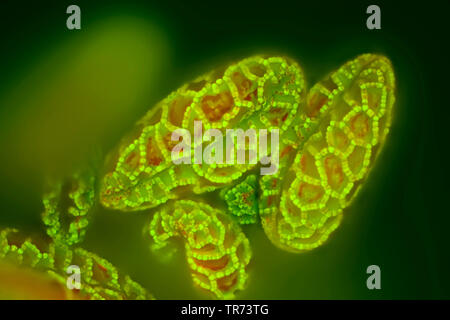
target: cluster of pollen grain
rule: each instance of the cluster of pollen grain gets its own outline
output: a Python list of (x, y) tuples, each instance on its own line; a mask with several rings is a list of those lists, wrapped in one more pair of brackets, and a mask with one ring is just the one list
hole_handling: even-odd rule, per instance
[(245, 180), (235, 186), (221, 190), (221, 196), (226, 203), (229, 213), (237, 218), (238, 224), (252, 224), (258, 222), (258, 192), (257, 194), (258, 187), (256, 175), (248, 175)]
[[(124, 210), (138, 210), (155, 207), (171, 199), (180, 198), (188, 192), (200, 194), (228, 185), (239, 179), (243, 174), (254, 167), (255, 163), (237, 164), (222, 163), (202, 164), (194, 163), (194, 152), (190, 152), (192, 163), (174, 165), (171, 158), (173, 147), (179, 142), (171, 140), (172, 132), (178, 129), (187, 129), (191, 134), (191, 151), (200, 146), (202, 151), (208, 143), (200, 140), (194, 141), (194, 121), (201, 121), (203, 131), (213, 128), (224, 131), (232, 128), (249, 129), (267, 129), (278, 128), (282, 132), (289, 129), (295, 117), (304, 93), (304, 79), (301, 69), (295, 63), (280, 57), (265, 57), (255, 56), (230, 65), (224, 69), (216, 70), (202, 76), (178, 89), (151, 109), (147, 115), (137, 123), (135, 133), (121, 143), (114, 157), (113, 169), (105, 175), (101, 185), (100, 200), (104, 206)], [(189, 150), (179, 150), (183, 154)]]
[(261, 219), (266, 232), (272, 242), (283, 249), (296, 252), (312, 249), (322, 244), (338, 226), (342, 218), (342, 212), (351, 202), (367, 176), (383, 144), (391, 123), (391, 111), (394, 101), (395, 79), (389, 60), (381, 56), (366, 54), (349, 62), (317, 84), (309, 91), (304, 110), (316, 127), (314, 131), (298, 151), (293, 163), (286, 172), (282, 185), (277, 189), (271, 189), (267, 183), (262, 184), (263, 192), (276, 194), (271, 199), (276, 202), (274, 207), (269, 208), (267, 203), (268, 195), (263, 203), (266, 209)]
[[(25, 269), (32, 269), (54, 281), (59, 285), (63, 299), (148, 299), (153, 298), (142, 287), (125, 275), (120, 274), (114, 266), (106, 260), (81, 248), (71, 249), (63, 243), (52, 241), (48, 239), (27, 237), (14, 229), (2, 229), (0, 233), (0, 260), (17, 266), (21, 266)], [(79, 266), (81, 273), (81, 288), (70, 290), (66, 288), (67, 276), (67, 268), (72, 265)], [(29, 290), (36, 289), (31, 285)]]
[(168, 240), (176, 236), (184, 239), (187, 259), (194, 282), (198, 286), (210, 292), (220, 299), (226, 299), (233, 298), (236, 291), (241, 290), (245, 287), (247, 278), (246, 268), (251, 258), (251, 252), (248, 241), (238, 224), (234, 223), (229, 216), (203, 203), (186, 200), (181, 200), (169, 203), (160, 211), (155, 214), (148, 230), (156, 248), (162, 248), (168, 245)]
[(89, 220), (90, 212), (95, 202), (95, 174), (87, 169), (86, 171), (75, 173), (68, 179), (54, 183), (50, 186), (51, 190), (43, 195), (44, 212), (42, 214), (42, 220), (46, 226), (47, 234), (53, 239), (66, 244), (70, 246), (83, 240)]

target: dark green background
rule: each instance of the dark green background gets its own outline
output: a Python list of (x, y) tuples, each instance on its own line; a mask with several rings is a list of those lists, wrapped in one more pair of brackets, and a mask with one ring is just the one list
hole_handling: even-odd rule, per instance
[[(397, 99), (394, 122), (387, 144), (365, 187), (353, 205), (347, 209), (341, 226), (325, 245), (311, 252), (297, 255), (278, 250), (267, 239), (259, 225), (245, 228), (253, 249), (249, 286), (239, 297), (245, 299), (294, 299), (315, 298), (348, 299), (411, 299), (450, 298), (449, 240), (450, 226), (448, 160), (449, 117), (448, 62), (448, 2), (424, 2), (419, 5), (414, 2), (376, 2), (382, 11), (382, 30), (367, 30), (365, 23), (367, 16), (366, 9), (372, 2), (351, 3), (340, 1), (205, 2), (173, 1), (158, 4), (149, 2), (124, 3), (97, 1), (59, 1), (53, 4), (47, 1), (0, 3), (0, 30), (1, 40), (0, 63), (0, 90), (7, 90), (18, 69), (25, 70), (57, 43), (73, 36), (73, 32), (89, 33), (89, 26), (107, 14), (127, 12), (153, 21), (167, 32), (173, 52), (170, 69), (160, 80), (160, 99), (186, 81), (223, 61), (260, 52), (281, 53), (299, 61), (310, 85), (341, 64), (361, 53), (370, 52), (383, 53), (392, 60), (397, 79)], [(143, 285), (158, 298), (206, 298), (193, 288), (183, 253), (178, 254), (172, 262), (165, 265), (155, 260), (141, 236), (141, 228), (148, 219), (147, 213), (123, 214), (102, 210), (95, 219), (84, 246), (108, 259)], [(41, 196), (9, 177), (0, 177), (0, 226), (17, 226), (26, 230), (43, 230), (39, 218)], [(82, 12), (82, 30), (69, 32), (65, 26), (66, 6), (78, 3)], [(366, 288), (366, 267), (372, 264), (381, 266), (382, 291), (371, 291)], [(4, 120), (13, 105), (0, 105), (0, 125)], [(8, 157), (8, 150), (2, 147), (2, 157)]]

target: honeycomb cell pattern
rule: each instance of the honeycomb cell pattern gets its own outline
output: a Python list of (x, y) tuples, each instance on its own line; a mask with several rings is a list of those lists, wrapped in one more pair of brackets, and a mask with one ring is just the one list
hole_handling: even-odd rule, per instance
[[(63, 243), (53, 241), (49, 238), (36, 236), (28, 236), (12, 228), (0, 229), (0, 260), (9, 264), (18, 266), (24, 270), (30, 268), (52, 281), (59, 295), (59, 299), (82, 299), (105, 300), (122, 300), (129, 299), (134, 300), (153, 299), (152, 295), (126, 275), (121, 274), (110, 262), (96, 255), (81, 248), (72, 249)], [(77, 265), (81, 271), (81, 288), (69, 290), (66, 285), (68, 276), (67, 271), (70, 265)], [(29, 290), (35, 289), (32, 282)], [(17, 279), (18, 283), (23, 282)]]
[[(179, 88), (152, 108), (107, 157), (101, 174), (81, 171), (63, 182), (54, 184), (43, 200), (44, 207), (43, 220), (52, 244), (44, 251), (28, 240), (13, 245), (9, 238), (10, 230), (2, 233), (2, 256), (9, 255), (22, 264), (26, 261), (32, 268), (39, 266), (56, 274), (61, 270), (57, 266), (77, 257), (94, 274), (108, 273), (108, 280), (102, 284), (93, 276), (85, 295), (96, 298), (145, 297), (149, 296), (141, 287), (130, 280), (118, 282), (118, 271), (108, 263), (76, 246), (82, 242), (93, 209), (97, 202), (107, 208), (122, 211), (141, 211), (155, 208), (150, 222), (144, 227), (155, 255), (166, 255), (172, 238), (182, 239), (193, 282), (216, 298), (229, 299), (246, 287), (252, 255), (249, 242), (243, 231), (243, 225), (260, 223), (271, 242), (280, 249), (296, 253), (313, 249), (323, 244), (342, 221), (344, 211), (352, 202), (364, 184), (385, 142), (392, 120), (392, 111), (395, 99), (395, 80), (392, 65), (385, 56), (374, 54), (363, 54), (347, 62), (307, 90), (302, 69), (295, 61), (284, 57), (254, 56), (212, 71)], [(279, 129), (279, 144), (269, 146), (269, 152), (279, 154), (276, 173), (269, 175), (259, 175), (260, 162), (240, 164), (195, 163), (191, 152), (191, 163), (174, 164), (170, 155), (177, 142), (170, 139), (173, 131), (184, 128), (194, 137), (194, 121), (201, 121), (203, 130), (250, 129)], [(68, 260), (56, 259), (55, 250), (61, 246)], [(209, 145), (200, 139), (200, 146), (193, 140), (191, 150)], [(186, 149), (177, 150), (182, 157)]]

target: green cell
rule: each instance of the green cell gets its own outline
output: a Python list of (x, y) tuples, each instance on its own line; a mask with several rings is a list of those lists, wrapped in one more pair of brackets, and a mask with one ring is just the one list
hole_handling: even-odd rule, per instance
[(44, 212), (42, 214), (42, 219), (47, 229), (47, 234), (56, 241), (63, 242), (69, 246), (81, 242), (85, 236), (91, 212), (95, 204), (95, 183), (96, 175), (91, 168), (76, 173), (67, 179), (51, 183), (48, 188), (50, 189), (43, 197)]
[[(182, 239), (193, 282), (217, 298), (232, 298), (247, 285), (249, 263), (252, 255), (249, 242), (240, 225), (260, 223), (272, 244), (283, 250), (298, 253), (316, 248), (324, 243), (342, 222), (344, 212), (364, 185), (386, 140), (391, 125), (395, 94), (395, 79), (392, 65), (386, 57), (366, 53), (342, 65), (308, 90), (301, 67), (294, 61), (285, 57), (253, 56), (200, 76), (170, 94), (147, 113), (109, 156), (99, 183), (98, 201), (106, 208), (123, 211), (139, 211), (156, 208), (150, 224), (145, 228), (156, 254), (167, 257), (175, 253), (169, 247), (173, 237)], [(1, 257), (9, 261), (62, 275), (62, 270), (72, 263), (77, 264), (85, 270), (86, 295), (95, 298), (144, 298), (149, 297), (138, 284), (123, 276), (107, 261), (74, 245), (83, 240), (92, 210), (96, 202), (96, 171), (78, 172), (68, 179), (53, 184), (43, 199), (44, 208), (43, 219), (48, 235), (54, 240), (44, 249), (38, 248), (32, 241), (12, 242), (11, 231), (4, 231), (1, 238)], [(174, 164), (170, 155), (177, 142), (171, 141), (171, 133), (182, 128), (194, 136), (194, 121), (201, 120), (204, 129), (280, 130), (278, 145), (269, 145), (269, 153), (278, 155), (277, 171), (270, 175), (261, 175), (260, 152), (256, 163), (230, 164), (186, 163)], [(212, 206), (205, 201), (213, 192), (222, 203)], [(210, 142), (201, 141), (197, 146), (193, 139), (188, 147), (192, 150), (199, 146), (203, 151)], [(181, 157), (188, 150), (178, 150)]]
[[(53, 241), (47, 238), (25, 236), (16, 229), (2, 229), (0, 233), (0, 260), (6, 263), (20, 266), (23, 270), (32, 269), (40, 272), (35, 276), (43, 276), (56, 281), (65, 295), (64, 298), (89, 299), (153, 299), (149, 293), (126, 275), (120, 274), (114, 266), (106, 260), (81, 248), (72, 249), (62, 243)], [(74, 265), (80, 267), (81, 288), (72, 292), (66, 286), (68, 276), (67, 271), (68, 267)], [(3, 287), (0, 283), (0, 292)], [(31, 284), (30, 290), (34, 290)]]
[(229, 189), (224, 189), (221, 193), (222, 198), (224, 199), (228, 209), (228, 212), (237, 218), (237, 221), (241, 224), (255, 224), (258, 220), (258, 190), (257, 179), (255, 175), (249, 175), (244, 181)]
[(186, 200), (174, 201), (164, 206), (162, 210), (157, 212), (154, 216), (148, 230), (150, 236), (159, 249), (168, 245), (168, 241), (173, 237), (181, 237), (185, 243), (186, 256), (194, 283), (201, 288), (211, 293), (217, 298), (228, 299), (234, 298), (237, 291), (245, 289), (246, 281), (248, 276), (246, 270), (251, 257), (251, 252), (248, 240), (238, 225), (229, 216), (203, 203)]

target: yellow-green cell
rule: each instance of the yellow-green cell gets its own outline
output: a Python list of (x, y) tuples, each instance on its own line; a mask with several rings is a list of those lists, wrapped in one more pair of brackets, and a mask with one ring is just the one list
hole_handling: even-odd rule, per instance
[[(0, 279), (0, 295), (5, 295), (5, 299), (31, 297), (35, 299), (93, 299), (97, 300), (124, 299), (154, 299), (148, 292), (126, 275), (121, 274), (113, 265), (106, 260), (81, 248), (71, 249), (63, 243), (53, 241), (44, 237), (35, 237), (27, 236), (15, 229), (2, 229), (0, 233)], [(80, 271), (81, 288), (68, 289), (66, 285), (68, 276), (67, 271), (70, 266), (77, 266)], [(27, 284), (22, 286), (11, 280), (10, 276), (24, 277), (28, 280)], [(42, 288), (37, 294), (35, 286)]]
[[(269, 195), (275, 208), (261, 219), (266, 233), (274, 244), (281, 248), (289, 251), (298, 252), (315, 248), (322, 244), (338, 226), (342, 218), (343, 211), (351, 202), (366, 179), (384, 143), (391, 124), (391, 114), (395, 99), (395, 81), (392, 67), (388, 59), (378, 55), (366, 54), (348, 62), (311, 88), (303, 106), (308, 116), (316, 123), (317, 129), (298, 151), (294, 161), (287, 172), (275, 196)], [(263, 193), (268, 189), (262, 183)]]
[[(249, 263), (252, 255), (249, 242), (240, 225), (261, 222), (264, 231), (273, 244), (283, 250), (297, 253), (313, 249), (323, 244), (343, 220), (343, 213), (363, 186), (384, 144), (390, 127), (395, 96), (395, 77), (390, 61), (381, 55), (364, 54), (346, 63), (307, 90), (302, 68), (295, 62), (286, 57), (254, 56), (211, 71), (176, 90), (151, 109), (107, 157), (97, 192), (96, 182), (97, 172), (79, 173), (61, 183), (54, 183), (44, 198), (43, 220), (53, 244), (44, 250), (27, 240), (14, 243), (11, 231), (2, 232), (1, 257), (19, 265), (24, 263), (32, 268), (60, 272), (67, 264), (76, 262), (89, 271), (88, 280), (93, 289), (85, 295), (96, 298), (144, 298), (148, 295), (135, 283), (120, 276), (109, 263), (82, 249), (69, 247), (82, 241), (88, 225), (88, 218), (98, 198), (103, 207), (123, 211), (136, 211), (156, 208), (150, 224), (146, 228), (156, 254), (169, 256), (168, 248), (172, 238), (181, 238), (185, 245), (186, 257), (194, 284), (218, 298), (232, 298), (247, 285)], [(177, 151), (180, 156), (190, 155), (190, 163), (175, 164), (171, 157), (173, 149), (178, 143), (170, 138), (175, 129), (185, 129), (194, 138), (194, 121), (202, 121), (203, 132), (208, 129), (231, 129), (279, 129), (279, 142), (269, 146), (269, 153), (278, 154), (277, 171), (270, 175), (261, 175), (260, 153), (256, 163), (226, 163), (222, 164), (194, 163), (194, 153), (184, 148)], [(187, 148), (204, 150), (211, 142), (201, 140), (198, 145), (193, 138)]]

